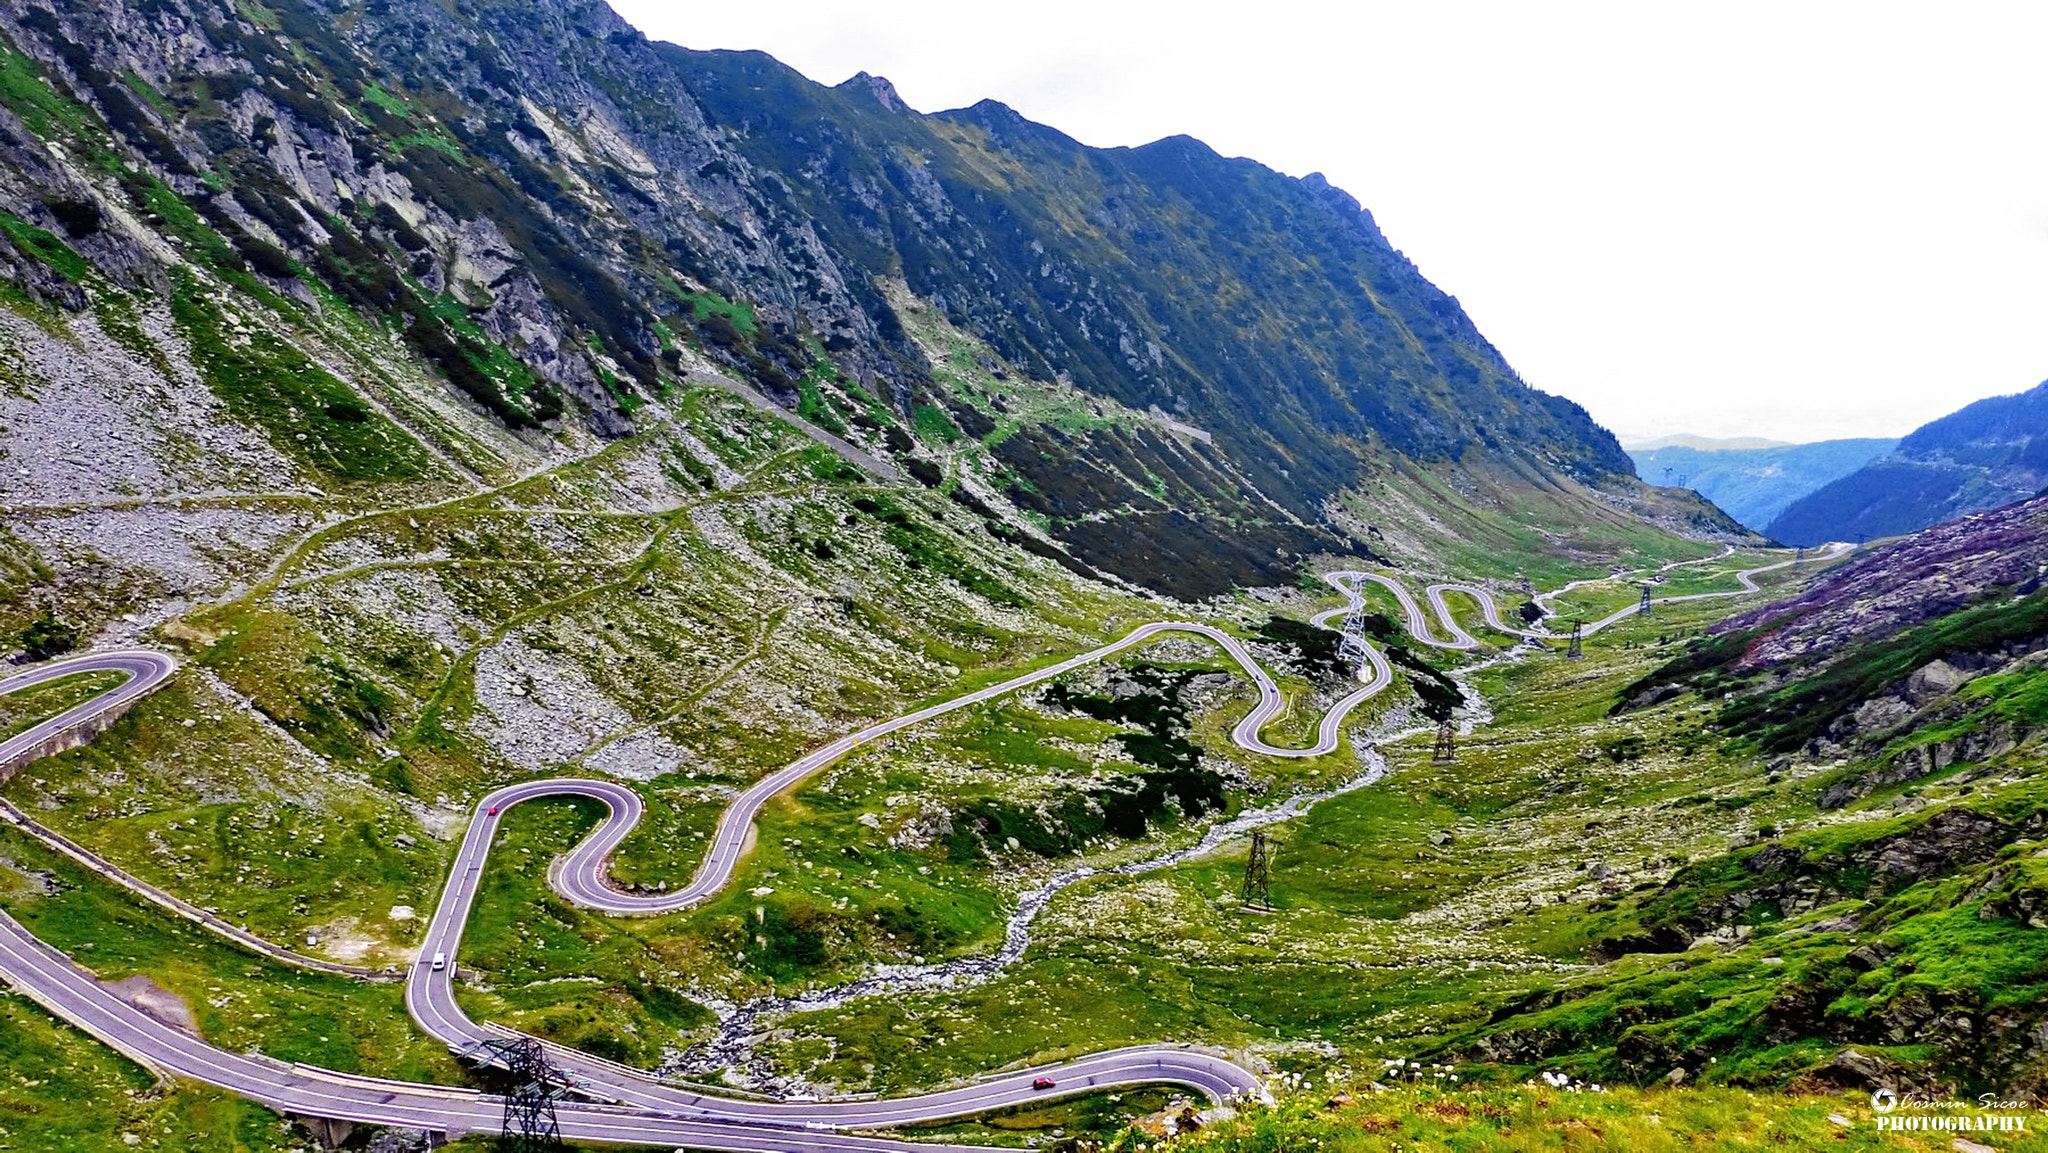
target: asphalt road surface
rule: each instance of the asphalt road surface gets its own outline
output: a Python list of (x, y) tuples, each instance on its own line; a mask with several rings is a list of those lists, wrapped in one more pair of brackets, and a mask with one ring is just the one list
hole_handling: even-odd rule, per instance
[[(219, 1049), (128, 1004), (8, 917), (0, 913), (0, 969), (11, 983), (54, 1013), (151, 1069), (229, 1090), (285, 1114), (415, 1127), (456, 1135), (497, 1132), (503, 1117), (503, 1099), (462, 1088), (393, 1081), (337, 1072)], [(626, 1107), (564, 1101), (556, 1105), (562, 1136), (573, 1140), (618, 1144), (668, 1146), (747, 1153), (984, 1153), (973, 1147), (850, 1136), (756, 1116), (743, 1121), (677, 1115)]]
[(1402, 584), (1381, 574), (1366, 572), (1337, 572), (1329, 575), (1333, 582), (1338, 578), (1349, 580), (1355, 588), (1360, 581), (1376, 583), (1391, 592), (1401, 604), (1406, 618), (1405, 625), (1410, 635), (1423, 644), (1447, 650), (1467, 651), (1479, 647), (1480, 643), (1458, 623), (1443, 595), (1452, 591), (1470, 597), (1478, 603), (1488, 626), (1496, 631), (1528, 640), (1536, 640), (1551, 637), (1546, 631), (1514, 626), (1504, 620), (1497, 603), (1489, 591), (1476, 586), (1444, 583), (1428, 585), (1425, 592), (1438, 622), (1450, 639), (1442, 640), (1435, 638), (1428, 615)]
[[(625, 894), (608, 882), (610, 856), (639, 823), (645, 807), (637, 792), (611, 781), (560, 778), (516, 783), (493, 792), (479, 801), (407, 982), (407, 1010), (425, 1032), (457, 1048), (504, 1034), (467, 1018), (453, 995), (459, 948), (498, 825), (514, 804), (546, 796), (581, 796), (598, 800), (610, 810), (605, 820), (550, 870), (550, 886), (573, 903), (616, 914), (655, 914), (689, 908), (726, 889), (744, 855), (755, 817), (769, 800), (864, 744), (915, 724), (1037, 684), (1171, 632), (1193, 633), (1213, 641), (1234, 659), (1259, 691), (1259, 702), (1233, 730), (1233, 742), (1250, 751), (1275, 756), (1319, 756), (1337, 749), (1348, 712), (1391, 684), (1391, 671), (1377, 650), (1367, 646), (1361, 686), (1332, 706), (1319, 723), (1316, 743), (1296, 750), (1267, 743), (1258, 734), (1287, 704), (1278, 684), (1236, 637), (1210, 626), (1192, 622), (1156, 622), (1138, 627), (1121, 639), (1063, 661), (849, 734), (765, 777), (736, 798), (722, 814), (703, 862), (689, 884), (669, 894)], [(771, 1116), (850, 1127), (875, 1127), (970, 1114), (1044, 1095), (1030, 1086), (1037, 1077), (1052, 1078), (1060, 1091), (1159, 1082), (1180, 1084), (1219, 1100), (1260, 1091), (1257, 1076), (1223, 1058), (1185, 1049), (1142, 1047), (1016, 1072), (945, 1092), (885, 1100), (767, 1103), (713, 1097), (662, 1082), (649, 1074), (566, 1049), (552, 1049), (554, 1060), (590, 1092), (615, 1101), (664, 1110), (727, 1117)], [(1327, 577), (1350, 604), (1317, 617), (1319, 623), (1360, 603), (1352, 572)], [(439, 971), (430, 964), (435, 954), (448, 959)]]
[[(660, 895), (626, 894), (607, 883), (609, 857), (645, 811), (638, 793), (609, 781), (568, 779), (524, 781), (486, 796), (467, 830), (406, 989), (407, 1009), (426, 1032), (454, 1046), (513, 1034), (501, 1027), (471, 1022), (455, 1003), (452, 984), (462, 935), (499, 821), (511, 806), (540, 796), (595, 797), (610, 809), (609, 817), (551, 870), (550, 883), (572, 902), (612, 913), (643, 914), (687, 908), (720, 891), (731, 881), (760, 808), (773, 797), (862, 745), (887, 734), (1046, 680), (1174, 631), (1207, 637), (1229, 653), (1257, 688), (1260, 701), (1231, 732), (1239, 747), (1268, 756), (1317, 756), (1336, 749), (1346, 715), (1391, 683), (1391, 671), (1378, 649), (1364, 644), (1359, 687), (1330, 708), (1319, 724), (1316, 743), (1296, 750), (1272, 745), (1259, 734), (1287, 704), (1277, 684), (1239, 640), (1210, 626), (1192, 622), (1154, 622), (1089, 652), (842, 737), (754, 784), (725, 811), (703, 863), (686, 888)], [(552, 1045), (550, 1055), (583, 1094), (615, 1104), (563, 1103), (557, 1108), (563, 1134), (571, 1139), (620, 1144), (680, 1145), (739, 1153), (864, 1153), (967, 1148), (844, 1135), (839, 1128), (877, 1128), (978, 1113), (1047, 1096), (1031, 1082), (1051, 1077), (1060, 1093), (1148, 1083), (1178, 1084), (1220, 1101), (1263, 1092), (1256, 1074), (1224, 1058), (1185, 1047), (1136, 1047), (998, 1075), (932, 1093), (886, 1099), (760, 1101), (719, 1097), (663, 1082), (647, 1073)], [(46, 1008), (150, 1068), (227, 1089), (285, 1113), (464, 1133), (496, 1131), (503, 1102), (468, 1090), (363, 1077), (220, 1050), (135, 1008), (0, 913), (0, 975)], [(174, 675), (176, 662), (161, 653), (123, 650), (53, 662), (0, 680), (0, 695), (85, 671), (127, 672), (124, 683), (0, 744), (0, 764), (54, 741), (87, 733)], [(1479, 643), (1454, 620), (1443, 595), (1454, 591), (1476, 599), (1490, 628), (1525, 639), (1549, 635), (1507, 625), (1487, 591), (1466, 585), (1433, 585), (1424, 590), (1448, 640), (1437, 639), (1420, 604), (1399, 583), (1378, 574), (1346, 571), (1325, 577), (1349, 602), (1314, 618), (1321, 625), (1362, 605), (1362, 583), (1376, 582), (1397, 596), (1416, 640), (1444, 649), (1471, 649)], [(1758, 591), (1750, 577), (1791, 562), (1740, 573), (1744, 593)], [(1595, 630), (1628, 615), (1632, 608), (1593, 625)], [(448, 959), (439, 971), (429, 961), (438, 952)]]
[[(1742, 587), (1738, 590), (1689, 594), (1651, 598), (1651, 606), (1667, 604), (1742, 596), (1763, 591), (1753, 580), (1758, 575), (1790, 567), (1801, 562), (1795, 559), (1738, 572), (1735, 576)], [(1617, 611), (1584, 627), (1584, 635), (1590, 635), (1642, 611), (1644, 606), (1640, 602)], [(1857, 547), (1843, 542), (1835, 542), (1828, 545), (1813, 558), (1816, 563), (1834, 559)]]
[(89, 654), (38, 666), (0, 680), (0, 696), (77, 674), (96, 672), (116, 672), (128, 674), (120, 685), (36, 725), (0, 743), (0, 765), (10, 764), (51, 740), (89, 729), (103, 718), (118, 713), (166, 683), (176, 670), (176, 661), (165, 654), (144, 650), (126, 650)]

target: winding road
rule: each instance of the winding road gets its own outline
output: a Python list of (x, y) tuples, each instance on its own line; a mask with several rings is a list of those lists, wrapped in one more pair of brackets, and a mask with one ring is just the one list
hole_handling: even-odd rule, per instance
[[(1734, 575), (1742, 587), (1735, 590), (1653, 597), (1650, 606), (1743, 596), (1763, 591), (1753, 578), (1766, 573), (1780, 570), (1805, 562), (1797, 558), (1739, 572)], [(1640, 602), (1617, 611), (1584, 627), (1582, 635), (1591, 635), (1642, 611), (1644, 607)], [(1815, 563), (1830, 561), (1854, 550), (1857, 546), (1844, 542), (1835, 542), (1828, 545), (1813, 558)], [(1668, 565), (1659, 570), (1666, 571), (1675, 566)]]
[(0, 696), (71, 676), (101, 672), (124, 673), (122, 683), (28, 729), (0, 743), (0, 767), (10, 771), (31, 759), (86, 741), (138, 701), (164, 685), (176, 670), (176, 662), (168, 655), (146, 650), (117, 650), (80, 656), (42, 665), (0, 680)]
[(1480, 647), (1480, 642), (1458, 623), (1444, 597), (1444, 593), (1455, 592), (1471, 597), (1479, 604), (1488, 627), (1502, 633), (1533, 641), (1549, 638), (1550, 633), (1510, 625), (1502, 618), (1498, 604), (1487, 590), (1473, 585), (1444, 583), (1428, 585), (1424, 591), (1439, 622), (1451, 639), (1439, 640), (1433, 636), (1430, 623), (1422, 608), (1397, 581), (1380, 574), (1367, 572), (1341, 572), (1330, 574), (1332, 578), (1348, 578), (1354, 591), (1360, 582), (1376, 583), (1390, 591), (1403, 606), (1408, 633), (1422, 643), (1446, 650), (1468, 651)]
[[(425, 1032), (455, 1048), (515, 1034), (501, 1026), (475, 1023), (457, 1006), (453, 983), (462, 936), (498, 825), (511, 806), (545, 796), (596, 798), (610, 810), (606, 819), (551, 869), (548, 881), (567, 901), (622, 916), (688, 909), (726, 889), (744, 855), (754, 820), (765, 803), (853, 750), (900, 729), (1025, 688), (1173, 632), (1200, 636), (1223, 648), (1258, 689), (1258, 703), (1232, 730), (1232, 742), (1249, 752), (1278, 757), (1318, 757), (1338, 749), (1345, 718), (1393, 681), (1386, 658), (1364, 640), (1358, 687), (1332, 705), (1318, 724), (1315, 743), (1298, 749), (1272, 745), (1259, 734), (1286, 708), (1286, 695), (1240, 640), (1210, 625), (1173, 620), (1142, 625), (1118, 640), (1048, 666), (849, 734), (793, 762), (743, 791), (723, 813), (704, 860), (688, 885), (670, 894), (628, 894), (609, 883), (608, 858), (639, 822), (645, 808), (637, 792), (610, 781), (571, 778), (527, 781), (499, 789), (479, 801), (405, 987), (407, 1010)], [(764, 1101), (715, 1096), (564, 1047), (550, 1046), (551, 1058), (579, 1092), (607, 1104), (562, 1103), (557, 1110), (565, 1138), (760, 1153), (853, 1153), (912, 1150), (970, 1153), (968, 1148), (845, 1135), (836, 1129), (881, 1128), (973, 1114), (1047, 1096), (1032, 1082), (1052, 1078), (1059, 1094), (1156, 1082), (1183, 1086), (1219, 1101), (1264, 1093), (1257, 1074), (1223, 1057), (1186, 1047), (1139, 1046), (997, 1075), (939, 1091), (897, 1098)], [(502, 1117), (502, 1100), (469, 1090), (364, 1077), (224, 1051), (134, 1008), (5, 914), (0, 914), (0, 976), (56, 1014), (150, 1068), (224, 1088), (289, 1114), (462, 1132), (495, 1131)], [(81, 742), (176, 673), (173, 658), (145, 650), (84, 655), (39, 666), (0, 681), (0, 695), (87, 671), (125, 672), (123, 683), (0, 744), (0, 766)], [(1381, 574), (1344, 570), (1324, 577), (1348, 602), (1311, 618), (1320, 626), (1363, 606), (1365, 584), (1384, 586), (1399, 600), (1417, 642), (1453, 651), (1480, 647), (1454, 618), (1443, 596), (1452, 591), (1475, 599), (1490, 629), (1530, 641), (1550, 634), (1507, 625), (1488, 591), (1471, 585), (1437, 584), (1424, 589), (1445, 640), (1403, 585)], [(181, 902), (103, 862), (93, 866), (106, 876), (176, 910)], [(207, 926), (276, 956), (282, 951), (224, 923)], [(1740, 573), (1744, 591), (1666, 599), (1688, 600), (1758, 591), (1750, 577), (1783, 564)], [(444, 969), (428, 961), (444, 954)]]

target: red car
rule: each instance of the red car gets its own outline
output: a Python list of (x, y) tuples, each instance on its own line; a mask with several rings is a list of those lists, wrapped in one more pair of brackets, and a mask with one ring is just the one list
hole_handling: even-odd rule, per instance
[(488, 811), (488, 815), (496, 815), (500, 812), (498, 806), (491, 806)]
[(1035, 1090), (1044, 1090), (1054, 1088), (1057, 1084), (1052, 1078), (1040, 1076), (1034, 1079), (1031, 1086)]

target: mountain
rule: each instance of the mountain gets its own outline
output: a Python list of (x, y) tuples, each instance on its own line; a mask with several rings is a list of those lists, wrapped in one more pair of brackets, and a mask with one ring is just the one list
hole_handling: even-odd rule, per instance
[(1644, 451), (1671, 448), (1685, 448), (1708, 452), (1792, 447), (1792, 443), (1760, 437), (1715, 438), (1686, 434), (1674, 434), (1636, 442), (1624, 442), (1624, 449), (1632, 454)]
[[(6, 272), (30, 302), (62, 312), (105, 310), (95, 282), (142, 293), (140, 332), (212, 326), (211, 300), (249, 300), (334, 325), (342, 308), (397, 344), (455, 402), (533, 444), (580, 426), (605, 439), (631, 434), (699, 357), (826, 430), (976, 499), (1084, 564), (1189, 597), (1293, 579), (1301, 555), (1370, 542), (1363, 528), (1406, 512), (1365, 495), (1386, 478), (1436, 474), (1442, 499), (1505, 505), (1501, 493), (1538, 489), (1561, 501), (1557, 531), (1648, 513), (1689, 532), (1739, 533), (1709, 509), (1647, 494), (1618, 444), (1574, 403), (1527, 388), (1461, 310), (1385, 241), (1368, 211), (1318, 176), (1294, 179), (1179, 136), (1137, 148), (1091, 149), (992, 102), (930, 116), (906, 109), (886, 81), (866, 75), (827, 89), (760, 53), (696, 52), (649, 42), (602, 4), (547, 0), (446, 5), (417, 0), (248, 6), (196, 0), (52, 7), (17, 0), (0, 6), (8, 57)], [(372, 460), (366, 441), (402, 443), (418, 425), (348, 366), (328, 361), (332, 396), (252, 399), (230, 406), (326, 489), (425, 467)]]
[(2048, 830), (2048, 792), (2037, 773), (2048, 738), (2048, 496), (1945, 522), (1846, 561), (1791, 598), (1726, 619), (1617, 693), (1610, 724), (1657, 732), (1660, 720), (1695, 717), (1686, 765), (1709, 761), (1713, 747), (1752, 766), (1735, 787), (1662, 804), (1666, 820), (1709, 805), (1752, 812), (1752, 830), (1725, 847), (1680, 862), (1667, 876), (1592, 904), (1571, 935), (1601, 967), (1564, 986), (1517, 998), (1469, 1029), (1464, 1051), (1530, 1063), (1574, 1056), (1604, 1075), (1641, 1081), (1710, 1078), (1804, 1088), (1921, 1089), (1948, 1097), (2003, 1086), (2036, 1093), (2048, 1080), (2048, 993), (2038, 958), (2048, 939), (2048, 873), (2037, 843)]
[(1788, 544), (1811, 545), (1831, 540), (1861, 540), (1910, 532), (1969, 512), (1991, 508), (2033, 495), (2048, 484), (2048, 381), (2026, 392), (1981, 400), (1919, 428), (1902, 440), (1894, 451), (1790, 504), (1768, 524), (1767, 534)]
[[(1576, 603), (1611, 613), (1662, 563), (1672, 584), (1741, 596), (1735, 573), (1781, 560), (1693, 493), (1643, 486), (1613, 439), (1567, 402), (1531, 390), (1345, 194), (1180, 140), (1091, 150), (993, 105), (925, 117), (871, 76), (826, 89), (760, 56), (651, 45), (599, 4), (473, 0), (0, 0), (0, 635), (35, 659), (70, 646), (161, 650), (180, 667), (90, 741), (0, 780), (0, 908), (28, 931), (153, 1004), (184, 1005), (210, 1044), (330, 1070), (470, 1086), (473, 1076), (410, 1020), (396, 985), (283, 967), (125, 892), (66, 843), (269, 941), (353, 967), (415, 964), (471, 815), (496, 788), (545, 776), (599, 777), (631, 788), (646, 809), (607, 863), (631, 892), (687, 886), (734, 798), (849, 734), (923, 710), (927, 718), (857, 749), (763, 807), (731, 886), (696, 909), (625, 921), (556, 897), (545, 868), (606, 817), (594, 803), (535, 799), (498, 826), (460, 958), (465, 1003), (490, 1020), (616, 1061), (785, 1094), (881, 1093), (1158, 1037), (1313, 1061), (1303, 1075), (1378, 1068), (1379, 1042), (1470, 1020), (1477, 995), (1581, 969), (1579, 953), (1518, 944), (1503, 885), (1547, 917), (1582, 915), (1573, 858), (1595, 850), (1627, 863), (1724, 841), (1736, 811), (1708, 804), (1623, 822), (1638, 789), (1700, 790), (1753, 764), (1711, 752), (1649, 777), (1583, 750), (1611, 744), (1602, 693), (1733, 601), (1677, 599), (1600, 634), (1571, 666), (1492, 630), (1470, 654), (1394, 648), (1394, 680), (1368, 702), (1334, 634), (1307, 623), (1336, 604), (1314, 572), (1361, 565), (1508, 588), (1591, 578)], [(0, 1020), (0, 1048), (65, 1075), (3, 1096), (0, 1127), (95, 1148), (227, 1132), (252, 1151), (310, 1143), (260, 1106), (157, 1080), (21, 1000)], [(1263, 693), (1206, 641), (1156, 637), (1013, 694), (977, 694), (1170, 618), (1239, 637), (1288, 696), (1267, 736), (1306, 749), (1326, 708), (1360, 702), (1330, 753), (1270, 758), (1230, 737)], [(1186, 858), (1224, 819), (1305, 817), (1329, 824), (1274, 840), (1275, 896), (1303, 914), (1241, 916), (1236, 837)], [(1455, 773), (1415, 747), (1417, 685), (1443, 705), (1452, 673), (1477, 694)], [(107, 687), (95, 675), (0, 699), (0, 731), (13, 732)], [(828, 1001), (844, 1022), (776, 1003), (886, 973), (926, 983)]]
[(1689, 437), (1670, 437), (1628, 448), (1640, 476), (1653, 483), (1674, 484), (1700, 493), (1744, 525), (1760, 531), (1795, 501), (1890, 451), (1900, 442), (1888, 439), (1844, 439), (1792, 445), (1752, 438), (1723, 440)]

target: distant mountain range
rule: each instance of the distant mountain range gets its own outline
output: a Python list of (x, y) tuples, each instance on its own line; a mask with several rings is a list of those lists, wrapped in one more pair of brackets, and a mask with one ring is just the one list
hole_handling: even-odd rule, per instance
[(1630, 452), (1655, 450), (1669, 448), (1686, 448), (1708, 451), (1748, 450), (1793, 447), (1793, 442), (1780, 441), (1761, 437), (1737, 437), (1725, 438), (1707, 437), (1688, 434), (1675, 434), (1638, 442), (1625, 443), (1624, 448)]
[(2026, 392), (1981, 400), (1912, 432), (1895, 449), (1789, 503), (1765, 528), (1766, 533), (1789, 545), (1812, 545), (1831, 540), (1862, 540), (1912, 532), (1965, 514), (2001, 506), (2034, 495), (2048, 485), (2048, 381)]
[(1692, 436), (1670, 436), (1625, 447), (1635, 462), (1639, 476), (1653, 485), (1688, 487), (1706, 497), (1743, 524), (1760, 531), (1795, 501), (1856, 470), (1899, 445), (1895, 439), (1842, 439), (1795, 445), (1761, 438), (1711, 438)]

